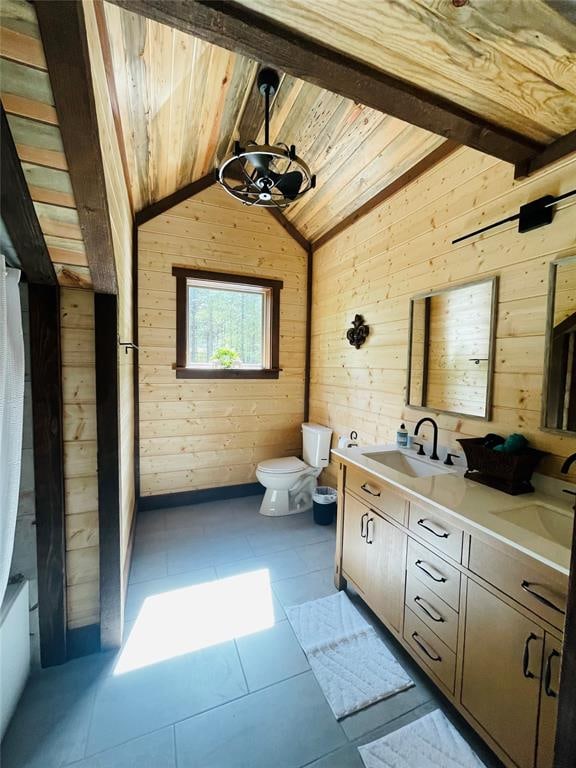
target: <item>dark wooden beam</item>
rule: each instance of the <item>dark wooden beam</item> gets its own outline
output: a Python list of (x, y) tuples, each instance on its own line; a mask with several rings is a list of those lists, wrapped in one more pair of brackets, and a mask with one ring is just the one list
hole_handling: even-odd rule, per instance
[(2, 219), (21, 266), (29, 282), (47, 285), (55, 285), (57, 281), (56, 275), (32, 201), (13, 139), (3, 105), (0, 105), (0, 155), (2, 171), (2, 183), (0, 187), (0, 202)]
[(135, 219), (136, 225), (139, 226), (165, 212), (174, 206), (196, 195), (216, 183), (215, 172), (207, 174), (199, 179), (188, 184), (164, 198), (150, 205), (135, 214)]
[(64, 663), (67, 659), (65, 511), (63, 460), (63, 416), (59, 286), (41, 285), (32, 283), (29, 287), (30, 342), (35, 486), (36, 532), (41, 666), (49, 666)]
[(305, 351), (305, 366), (304, 389), (304, 422), (308, 422), (310, 409), (310, 389), (311, 367), (311, 329), (312, 315), (313, 293), (313, 269), (314, 245), (310, 242), (307, 249), (307, 284), (306, 307), (306, 328)]
[(138, 260), (138, 226), (134, 220), (133, 226), (132, 249), (132, 336), (135, 347), (133, 351), (133, 386), (134, 408), (134, 488), (136, 509), (140, 495), (140, 410), (139, 387), (139, 283)]
[(117, 293), (117, 285), (112, 235), (91, 70), (82, 3), (69, 0), (51, 0), (51, 2), (36, 2), (35, 6), (56, 108), (87, 257), (95, 292)]
[(95, 351), (98, 481), (100, 584), (100, 640), (102, 648), (114, 648), (120, 646), (122, 635), (122, 563), (120, 541), (120, 520), (121, 514), (119, 446), (118, 393), (118, 343), (117, 296), (108, 294), (94, 294), (95, 323)]
[(211, 0), (111, 0), (117, 5), (225, 48), (262, 61), (296, 77), (427, 130), (511, 163), (517, 163), (538, 152), (543, 146), (514, 132), (491, 123), (446, 100), (409, 83), (402, 81), (319, 43), (232, 2), (215, 2)]
[(541, 151), (525, 161), (516, 164), (515, 169), (515, 179), (523, 178), (532, 174), (555, 162), (565, 156), (572, 153), (576, 152), (576, 129), (568, 134), (557, 139), (547, 146)]
[(307, 251), (308, 251), (310, 243), (306, 237), (302, 234), (299, 231), (280, 209), (276, 208), (267, 208), (267, 209), (273, 217), (299, 245)]
[(314, 241), (314, 248), (318, 249), (357, 221), (394, 194), (445, 159), (460, 146), (454, 142), (446, 141), (430, 153), (375, 195), (324, 234)]

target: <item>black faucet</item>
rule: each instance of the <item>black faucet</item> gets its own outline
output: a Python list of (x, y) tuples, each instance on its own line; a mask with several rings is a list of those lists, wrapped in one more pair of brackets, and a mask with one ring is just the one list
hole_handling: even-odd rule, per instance
[(561, 473), (566, 474), (567, 474), (570, 467), (575, 461), (576, 463), (576, 453), (574, 453), (566, 459), (561, 469)]
[(432, 454), (430, 455), (430, 459), (435, 460), (439, 460), (439, 457), (437, 453), (438, 437), (438, 426), (434, 419), (430, 417), (425, 417), (417, 422), (414, 432), (414, 436), (417, 436), (421, 425), (426, 422), (428, 422), (432, 424), (434, 432), (433, 437), (433, 443)]

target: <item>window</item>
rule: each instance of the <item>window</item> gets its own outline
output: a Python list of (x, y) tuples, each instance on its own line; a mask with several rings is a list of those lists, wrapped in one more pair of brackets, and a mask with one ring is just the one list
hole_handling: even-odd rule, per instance
[(178, 378), (279, 378), (279, 329), (281, 281), (176, 267), (171, 271), (176, 278), (177, 302), (176, 374)]

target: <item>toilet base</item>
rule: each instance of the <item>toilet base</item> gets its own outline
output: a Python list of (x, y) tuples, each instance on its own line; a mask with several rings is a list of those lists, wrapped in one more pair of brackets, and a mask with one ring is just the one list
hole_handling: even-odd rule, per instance
[(312, 510), (312, 494), (316, 485), (316, 477), (310, 477), (304, 488), (301, 482), (297, 491), (277, 490), (268, 488), (262, 500), (259, 512), (265, 516), (284, 516), (306, 512)]

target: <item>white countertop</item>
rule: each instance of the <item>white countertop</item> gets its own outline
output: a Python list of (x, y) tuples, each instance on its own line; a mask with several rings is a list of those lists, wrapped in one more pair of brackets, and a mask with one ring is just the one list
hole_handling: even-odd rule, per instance
[[(454, 467), (453, 471), (426, 477), (410, 477), (369, 458), (363, 454), (388, 451), (399, 451), (417, 459), (415, 450), (399, 448), (395, 445), (382, 445), (332, 449), (331, 453), (335, 457), (369, 472), (375, 476), (425, 502), (435, 506), (440, 510), (451, 514), (470, 526), (489, 534), (562, 573), (568, 576), (570, 565), (571, 541), (569, 536), (561, 545), (498, 516), (503, 512), (539, 504), (550, 507), (562, 514), (574, 518), (570, 498), (566, 495), (566, 502), (538, 491), (531, 493), (515, 496), (490, 488), (464, 477), (462, 468)], [(443, 469), (449, 469), (440, 462), (432, 462), (428, 459), (420, 460)]]

